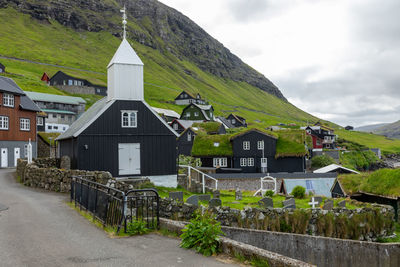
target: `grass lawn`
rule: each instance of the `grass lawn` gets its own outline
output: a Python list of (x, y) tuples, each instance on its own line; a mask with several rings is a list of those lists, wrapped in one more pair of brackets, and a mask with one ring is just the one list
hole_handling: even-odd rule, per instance
[[(253, 196), (254, 192), (252, 191), (242, 191), (242, 201), (235, 201), (235, 190), (221, 190), (220, 193), (221, 193), (220, 198), (222, 202), (222, 206), (226, 206), (240, 210), (246, 207), (258, 207), (258, 202), (262, 198), (259, 196)], [(181, 188), (172, 188), (156, 186), (157, 190), (161, 198), (166, 198), (169, 196), (169, 192), (182, 191), (184, 194), (184, 201), (186, 201), (190, 196), (195, 194)], [(295, 199), (297, 209), (298, 208), (310, 208), (309, 201), (310, 203), (310, 197), (308, 196), (303, 199)], [(284, 208), (282, 203), (285, 199), (285, 196), (276, 195), (272, 197), (275, 208)], [(349, 209), (354, 209), (361, 207), (347, 201), (346, 206)], [(334, 207), (337, 207), (337, 203), (345, 199), (343, 198), (334, 199)], [(207, 206), (207, 202), (201, 202), (202, 206)], [(327, 199), (323, 196), (323, 200)], [(208, 192), (211, 196), (212, 199), (212, 194)]]

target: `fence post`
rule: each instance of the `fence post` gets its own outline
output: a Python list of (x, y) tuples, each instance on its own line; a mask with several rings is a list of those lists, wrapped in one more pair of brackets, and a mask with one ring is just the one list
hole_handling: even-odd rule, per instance
[(188, 187), (189, 192), (191, 188), (191, 168), (192, 167), (188, 166), (188, 180), (189, 178)]

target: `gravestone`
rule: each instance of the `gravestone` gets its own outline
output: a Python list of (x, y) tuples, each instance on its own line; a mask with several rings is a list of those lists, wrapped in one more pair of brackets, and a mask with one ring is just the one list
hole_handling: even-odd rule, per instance
[(175, 200), (182, 201), (183, 203), (183, 192), (179, 191), (177, 192), (169, 192), (169, 198)]
[(285, 197), (286, 200), (291, 199), (295, 198), (293, 197), (295, 196), (289, 195)]
[(198, 199), (199, 201), (198, 195), (193, 195), (189, 197), (186, 201), (186, 203), (191, 204), (197, 206), (198, 206)]
[(293, 198), (289, 198), (291, 199), (288, 199), (282, 202), (283, 204), (283, 208), (286, 209), (290, 208), (291, 209), (295, 209), (296, 207), (295, 203), (295, 199)]
[(60, 169), (70, 170), (71, 168), (71, 161), (69, 156), (62, 156), (60, 162)]
[(209, 207), (211, 208), (215, 207), (223, 205), (222, 204), (222, 203), (221, 199), (218, 198), (214, 198), (210, 200), (209, 203)]
[(338, 203), (337, 205), (339, 206), (337, 207), (346, 208), (346, 201), (344, 200), (339, 202)]
[(314, 209), (314, 207), (315, 209), (318, 204), (319, 206), (318, 200), (317, 202), (313, 196), (308, 204)]
[(314, 201), (318, 202), (318, 206), (319, 205), (321, 204), (323, 200), (321, 196), (315, 196), (314, 199)]
[(241, 200), (242, 200), (242, 193), (238, 187), (235, 192), (235, 200), (238, 200), (236, 201)]
[(273, 202), (272, 198), (268, 197), (264, 197), (266, 198), (262, 198), (258, 203), (260, 207), (265, 208), (273, 208)]
[(323, 206), (323, 210), (331, 210), (333, 209), (333, 205), (334, 205), (333, 201), (329, 199), (326, 199)]
[(218, 190), (214, 190), (213, 193), (213, 198), (218, 198), (219, 200), (220, 196), (220, 191)]
[(207, 194), (202, 194), (204, 195), (198, 195), (199, 201), (210, 201), (211, 197), (211, 196)]

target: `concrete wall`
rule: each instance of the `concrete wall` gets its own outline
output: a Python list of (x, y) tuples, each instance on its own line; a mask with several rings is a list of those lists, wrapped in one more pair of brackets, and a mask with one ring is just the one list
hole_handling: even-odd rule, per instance
[(294, 234), (256, 230), (228, 227), (223, 226), (222, 229), (228, 238), (264, 249), (319, 266), (363, 267), (372, 266), (400, 266), (400, 243), (388, 243), (384, 244), (369, 242), (340, 239)]
[[(25, 150), (24, 146), (30, 142), (20, 141), (0, 141), (0, 148), (7, 148), (8, 150), (8, 167), (17, 167), (14, 163), (14, 148), (20, 148), (20, 157), (23, 158), (25, 157)], [(37, 153), (37, 143), (31, 141), (32, 147), (32, 157), (36, 159)]]

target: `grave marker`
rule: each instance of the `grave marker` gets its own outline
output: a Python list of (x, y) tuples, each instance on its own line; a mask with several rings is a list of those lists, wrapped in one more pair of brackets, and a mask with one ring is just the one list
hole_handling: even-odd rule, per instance
[(179, 191), (177, 192), (169, 192), (169, 198), (175, 200), (182, 201), (183, 203), (183, 192)]
[(273, 202), (272, 198), (268, 197), (264, 197), (266, 198), (262, 198), (258, 203), (260, 207), (265, 208), (273, 208)]
[(198, 206), (198, 199), (199, 201), (198, 195), (193, 195), (189, 197), (186, 201), (186, 203), (191, 204), (197, 206)]
[(242, 200), (242, 193), (238, 187), (235, 192), (235, 200), (238, 200), (236, 201), (241, 200)]
[(324, 203), (323, 210), (331, 210), (333, 209), (333, 205), (334, 205), (333, 201), (329, 199), (326, 199)]
[(215, 207), (223, 205), (222, 204), (222, 203), (221, 199), (218, 198), (214, 198), (210, 200), (209, 203), (209, 207), (211, 208)]

